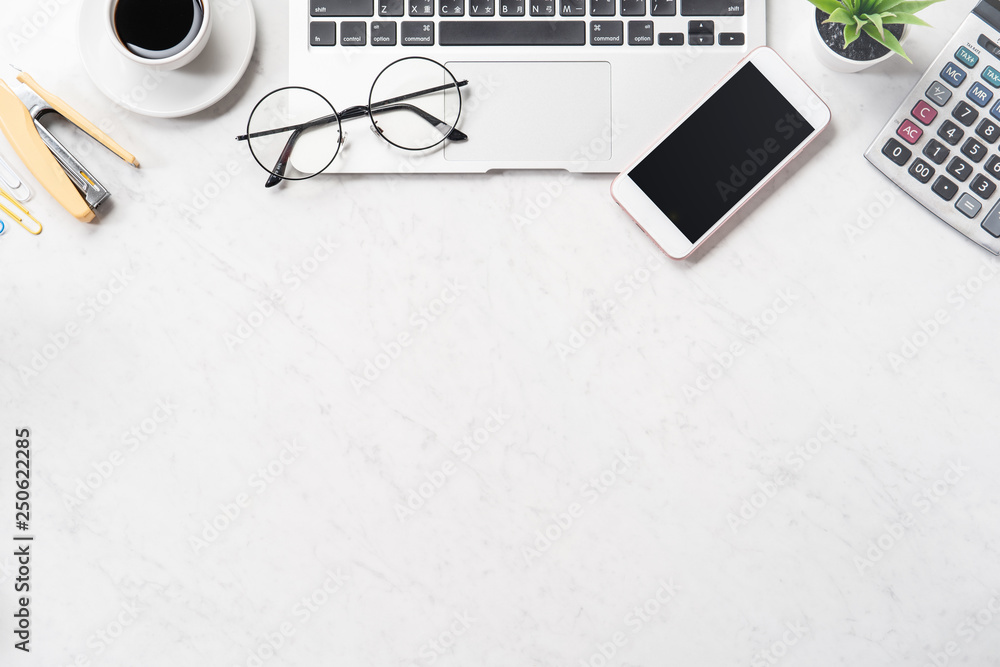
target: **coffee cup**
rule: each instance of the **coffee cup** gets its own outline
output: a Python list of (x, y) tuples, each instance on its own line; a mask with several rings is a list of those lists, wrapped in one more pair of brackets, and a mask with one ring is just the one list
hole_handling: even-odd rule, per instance
[(105, 21), (112, 44), (120, 54), (132, 61), (145, 66), (166, 70), (172, 70), (185, 66), (194, 60), (207, 45), (212, 25), (211, 0), (105, 0)]

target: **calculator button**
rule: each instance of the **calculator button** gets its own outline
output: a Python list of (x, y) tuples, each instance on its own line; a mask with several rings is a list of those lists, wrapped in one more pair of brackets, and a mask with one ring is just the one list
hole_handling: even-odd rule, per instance
[(950, 150), (942, 144), (936, 140), (933, 139), (924, 147), (923, 154), (932, 160), (935, 164), (943, 164), (944, 162), (950, 154)]
[(927, 90), (926, 94), (928, 98), (938, 106), (944, 106), (952, 98), (952, 92), (938, 81), (934, 81)]
[(964, 130), (951, 121), (945, 121), (942, 125), (938, 132), (938, 135), (951, 145), (957, 145), (964, 136)]
[(1000, 178), (1000, 158), (993, 156), (987, 162), (985, 166), (986, 172), (994, 177)]
[(970, 189), (984, 199), (988, 199), (993, 195), (996, 190), (996, 185), (994, 182), (982, 175), (977, 175), (973, 180), (970, 186)]
[(882, 149), (882, 153), (897, 165), (904, 166), (912, 156), (912, 151), (895, 139), (890, 139)]
[(948, 63), (942, 71), (940, 76), (953, 87), (959, 87), (965, 79), (967, 75), (966, 71), (962, 69), (957, 65), (953, 63)]
[(967, 92), (967, 97), (979, 106), (983, 107), (987, 106), (993, 97), (993, 92), (979, 82), (975, 82)]
[(982, 203), (970, 194), (963, 194), (956, 204), (956, 208), (971, 219), (976, 217), (982, 209)]
[(946, 201), (950, 201), (954, 198), (958, 191), (958, 186), (954, 183), (945, 177), (941, 175), (932, 187), (932, 190), (939, 196)]
[(958, 50), (955, 55), (957, 59), (970, 68), (974, 68), (978, 63), (979, 57), (964, 46), (961, 46)]
[(983, 144), (972, 138), (969, 138), (963, 146), (962, 149), (962, 153), (975, 163), (981, 163), (988, 153), (988, 149)]
[(904, 120), (903, 122), (897, 130), (897, 134), (911, 145), (916, 143), (920, 139), (923, 134), (923, 130), (919, 128), (916, 124), (909, 120)]
[(958, 181), (963, 182), (967, 181), (971, 176), (973, 171), (971, 165), (960, 158), (956, 157), (949, 164), (947, 168), (948, 173), (955, 177)]
[(981, 225), (982, 228), (994, 237), (1000, 238), (1000, 205), (997, 205), (989, 212)]
[(955, 107), (952, 113), (952, 117), (956, 119), (961, 123), (967, 127), (970, 127), (980, 115), (978, 111), (970, 105), (964, 101), (960, 101)]
[(1000, 72), (991, 66), (987, 66), (980, 77), (995, 88), (1000, 88)]
[(994, 145), (1000, 137), (1000, 127), (988, 120), (984, 119), (976, 129), (976, 134), (987, 141), (989, 143)]
[(991, 110), (991, 115), (996, 119), (1000, 120), (1000, 102), (996, 103)]
[(908, 171), (908, 173), (920, 182), (924, 184), (928, 183), (935, 174), (935, 169), (923, 160), (917, 159), (911, 166)]
[(911, 112), (914, 117), (924, 125), (929, 125), (934, 121), (938, 114), (938, 111), (925, 101), (921, 100), (916, 105)]

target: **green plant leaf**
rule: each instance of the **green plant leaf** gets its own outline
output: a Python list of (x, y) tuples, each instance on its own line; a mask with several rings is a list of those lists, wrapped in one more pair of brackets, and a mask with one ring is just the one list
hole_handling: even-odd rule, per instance
[(930, 25), (922, 19), (910, 13), (897, 13), (892, 20), (886, 21), (887, 24), (903, 24), (930, 27)]
[(808, 0), (819, 9), (827, 14), (831, 14), (838, 9), (842, 9), (841, 3), (836, 0)]
[(926, 8), (944, 0), (906, 0), (897, 4), (895, 4), (891, 9), (898, 14), (899, 12), (911, 14), (921, 11)]
[(842, 23), (846, 25), (855, 22), (855, 16), (851, 14), (846, 10), (842, 8), (839, 8), (834, 11), (824, 23)]
[(865, 25), (864, 30), (868, 35), (894, 52), (898, 54), (912, 64), (912, 61), (905, 52), (897, 39), (892, 33), (888, 32), (884, 33), (884, 38), (880, 37), (875, 29), (872, 25)]
[(852, 43), (858, 39), (859, 35), (859, 31), (856, 24), (852, 24), (846, 25), (844, 29), (845, 43), (845, 49)]
[(884, 38), (884, 30), (881, 15), (877, 14), (864, 14), (861, 18), (867, 19), (878, 31), (880, 35)]

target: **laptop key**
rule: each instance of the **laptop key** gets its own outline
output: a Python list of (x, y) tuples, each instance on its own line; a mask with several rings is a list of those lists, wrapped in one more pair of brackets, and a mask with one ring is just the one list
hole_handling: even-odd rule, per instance
[(433, 16), (434, 10), (434, 5), (433, 0), (406, 0), (409, 5), (409, 16)]
[(371, 23), (371, 46), (396, 46), (396, 23), (392, 21), (379, 21)]
[(623, 23), (620, 21), (590, 21), (590, 45), (622, 45), (624, 42), (623, 29)]
[(310, 10), (313, 17), (340, 17), (373, 16), (373, 5), (372, 0), (311, 0)]
[(334, 46), (337, 44), (336, 37), (336, 23), (332, 21), (314, 21), (310, 23), (310, 37), (309, 42), (311, 46)]
[(404, 0), (378, 0), (379, 16), (388, 17), (399, 17), (404, 15)]
[(676, 0), (651, 0), (651, 15), (656, 16), (676, 16)]
[(982, 175), (977, 175), (970, 185), (970, 189), (982, 198), (987, 199), (991, 198), (995, 191), (997, 186), (994, 182)]
[(340, 42), (342, 46), (366, 46), (366, 34), (367, 26), (365, 21), (341, 21), (341, 33)]
[(529, 0), (529, 12), (531, 16), (555, 16), (555, 0)]
[(590, 0), (590, 16), (615, 16), (615, 0)]
[(524, 0), (500, 0), (500, 16), (524, 16), (525, 13)]
[(653, 45), (653, 23), (650, 21), (628, 21), (628, 43), (631, 45)]
[(685, 41), (684, 33), (659, 33), (658, 38), (658, 44), (662, 46), (680, 46), (684, 45)]
[(744, 0), (681, 0), (681, 14), (684, 16), (743, 16), (745, 11)]
[(645, 0), (621, 0), (621, 16), (645, 16), (646, 12), (646, 4)]
[(472, 16), (494, 16), (495, 8), (494, 0), (469, 0), (469, 14)]
[(688, 38), (691, 45), (705, 45), (710, 46), (715, 44), (714, 35), (710, 34), (689, 34)]
[(718, 40), (719, 45), (728, 46), (741, 46), (745, 45), (745, 33), (719, 33)]
[(451, 46), (530, 46), (537, 45), (576, 46), (585, 45), (587, 25), (584, 21), (545, 20), (517, 21), (492, 20), (487, 21), (453, 20), (439, 23), (440, 45)]
[(400, 23), (401, 33), (400, 44), (405, 45), (429, 46), (434, 45), (434, 22), (412, 21), (404, 21)]
[(449, 16), (464, 16), (465, 11), (464, 4), (464, 0), (440, 0), (438, 11), (440, 16), (444, 17)]

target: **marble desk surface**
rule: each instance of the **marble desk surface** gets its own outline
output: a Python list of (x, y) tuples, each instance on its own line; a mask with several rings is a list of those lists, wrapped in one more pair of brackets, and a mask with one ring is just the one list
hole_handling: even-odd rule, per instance
[[(930, 9), (908, 45), (915, 65), (896, 60), (859, 75), (824, 70), (809, 50), (810, 5), (799, 0), (769, 2), (769, 40), (831, 104), (832, 127), (742, 219), (690, 262), (666, 261), (608, 196), (610, 177), (528, 172), (465, 176), (319, 178), (276, 193), (262, 189), (262, 172), (232, 139), (255, 100), (287, 79), (285, 3), (256, 0), (260, 39), (248, 74), (236, 91), (210, 110), (187, 119), (157, 120), (126, 114), (97, 92), (75, 57), (76, 3), (26, 0), (0, 17), (0, 62), (19, 65), (92, 118), (112, 120), (114, 137), (143, 158), (139, 172), (108, 161), (101, 174), (116, 200), (99, 225), (79, 224), (42, 194), (31, 205), (48, 226), (38, 238), (13, 227), (0, 238), (0, 526), (0, 664), (7, 666), (527, 666), (1000, 665), (999, 493), (1000, 263), (896, 191), (861, 156), (873, 136), (974, 4), (951, 0)], [(32, 432), (31, 653), (15, 650), (14, 429)], [(54, 11), (36, 37), (14, 45), (24, 20), (46, 7)]]

